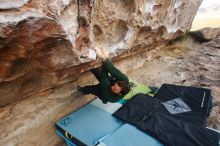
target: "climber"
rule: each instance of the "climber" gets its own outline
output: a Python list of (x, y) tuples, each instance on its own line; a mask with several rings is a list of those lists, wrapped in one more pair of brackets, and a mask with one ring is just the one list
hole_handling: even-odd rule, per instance
[(123, 98), (130, 90), (130, 86), (129, 81), (126, 75), (124, 74), (112, 65), (108, 58), (108, 51), (106, 50), (101, 51), (100, 49), (96, 48), (95, 47), (96, 52), (99, 57), (99, 58), (103, 59), (101, 67), (92, 69), (90, 71), (92, 72), (99, 82), (97, 85), (90, 85), (82, 87), (78, 86), (77, 89), (84, 94), (92, 94), (97, 96), (101, 99), (103, 103), (112, 102), (116, 102)]
[(124, 103), (125, 101), (130, 99), (139, 93), (141, 93), (146, 94), (150, 96), (154, 96), (155, 89), (139, 83), (129, 78), (119, 70), (115, 67), (113, 65), (109, 60), (108, 57), (109, 54), (107, 49), (100, 50), (99, 48), (95, 48), (97, 54), (99, 58), (103, 59), (101, 68), (95, 68), (90, 70), (95, 76), (98, 80), (100, 82), (96, 85), (91, 85), (82, 87), (78, 86), (76, 89), (84, 94), (92, 94), (97, 96), (101, 99), (103, 103), (112, 102), (118, 102)]

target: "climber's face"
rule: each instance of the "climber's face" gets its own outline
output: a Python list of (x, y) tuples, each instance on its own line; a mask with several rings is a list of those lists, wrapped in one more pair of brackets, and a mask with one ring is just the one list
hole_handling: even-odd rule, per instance
[(122, 89), (116, 82), (115, 84), (111, 86), (111, 91), (116, 94), (120, 94), (122, 90)]

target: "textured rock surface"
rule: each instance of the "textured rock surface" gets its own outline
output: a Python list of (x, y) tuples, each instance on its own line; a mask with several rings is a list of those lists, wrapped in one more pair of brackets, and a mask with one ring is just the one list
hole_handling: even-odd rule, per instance
[(64, 142), (54, 134), (54, 123), (60, 118), (83, 105), (93, 99), (93, 96), (89, 96), (83, 97), (75, 92), (77, 78), (81, 85), (94, 83), (95, 81), (91, 74), (86, 72), (91, 67), (90, 62), (96, 59), (96, 55), (93, 49), (94, 47), (107, 48), (110, 52), (110, 56), (122, 71), (140, 82), (150, 85), (155, 85), (159, 86), (163, 83), (171, 83), (207, 87), (212, 89), (215, 98), (213, 111), (209, 120), (209, 125), (220, 130), (219, 107), (220, 98), (219, 87), (220, 80), (219, 69), (219, 37), (202, 45), (191, 42), (186, 42), (182, 44), (166, 47), (165, 45), (169, 40), (190, 29), (192, 21), (199, 6), (202, 0), (177, 0), (173, 1), (165, 0), (75, 0), (0, 0), (0, 132), (0, 145), (9, 146), (28, 146), (32, 145), (41, 146), (60, 146)]
[[(115, 65), (132, 78), (141, 83), (148, 85), (160, 86), (164, 83), (180, 84), (181, 85), (194, 86), (211, 88), (214, 99), (214, 106), (208, 121), (208, 126), (215, 128), (220, 130), (220, 84), (220, 47), (220, 35), (208, 43), (201, 44), (195, 43), (191, 40), (184, 41), (171, 46), (157, 48), (153, 50), (121, 60), (117, 63)], [(54, 133), (54, 123), (60, 118), (72, 111), (78, 108), (95, 97), (90, 96), (81, 96), (75, 92), (76, 83), (69, 83), (58, 87), (42, 92), (14, 105), (10, 105), (0, 109), (0, 128), (2, 132), (0, 134), (0, 141), (2, 145), (7, 146), (17, 145), (26, 146), (34, 145), (39, 146), (59, 146), (63, 144), (63, 141)], [(89, 73), (85, 73), (79, 78), (78, 82), (82, 85), (93, 84), (96, 82), (94, 77)]]
[(198, 35), (196, 36), (201, 38), (199, 39), (207, 40), (205, 41), (210, 40), (214, 38), (219, 34), (220, 34), (220, 28), (215, 28), (208, 27), (204, 28), (195, 32), (191, 32), (195, 34), (193, 35)]
[(192, 21), (202, 0), (180, 0), (170, 1), (156, 0), (156, 1), (142, 0), (70, 0), (1, 0), (0, 5), (0, 106), (4, 106), (14, 102), (20, 101), (30, 96), (56, 86), (76, 79), (81, 72), (89, 69), (91, 65), (87, 64), (96, 58), (93, 48), (96, 47), (108, 48), (110, 52), (110, 56), (119, 58), (136, 52), (142, 50), (150, 50), (162, 44), (166, 41), (190, 29)]

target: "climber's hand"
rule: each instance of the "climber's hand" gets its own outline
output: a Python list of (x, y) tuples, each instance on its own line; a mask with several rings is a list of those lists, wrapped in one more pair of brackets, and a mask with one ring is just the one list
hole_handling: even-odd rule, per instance
[(94, 48), (98, 57), (104, 60), (106, 59), (106, 57), (104, 53), (100, 48), (96, 47)]
[(109, 57), (109, 53), (108, 48), (107, 50), (106, 48), (102, 50), (103, 53), (106, 59), (107, 58)]

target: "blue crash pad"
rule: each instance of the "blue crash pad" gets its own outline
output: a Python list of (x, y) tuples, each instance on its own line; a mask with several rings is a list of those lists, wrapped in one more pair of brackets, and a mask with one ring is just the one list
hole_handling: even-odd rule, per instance
[[(96, 100), (76, 111), (67, 116), (60, 120), (56, 124), (56, 132), (59, 136), (65, 140), (67, 146), (77, 146), (76, 141), (80, 141), (83, 145), (93, 146), (99, 143), (98, 146), (146, 146), (150, 145), (155, 146), (164, 146), (160, 142), (147, 134), (139, 130), (135, 127), (129, 124), (124, 123), (112, 116), (112, 112), (113, 113), (123, 105), (117, 103), (113, 103), (103, 104), (98, 98)], [(73, 139), (66, 138), (65, 133), (62, 131), (65, 131), (75, 138)], [(77, 144), (80, 145), (82, 144)]]
[(124, 124), (116, 131), (110, 136), (108, 137), (104, 140), (98, 145), (96, 146), (163, 146), (163, 144), (162, 144), (158, 141), (152, 137), (143, 132), (139, 130), (135, 127), (129, 124)]
[(86, 145), (93, 145), (97, 142), (96, 141), (103, 137), (110, 134), (119, 128), (123, 123), (115, 118), (109, 113), (100, 108), (97, 107), (91, 104), (89, 104), (77, 111), (67, 116), (56, 123), (57, 126), (70, 134), (75, 138)]

